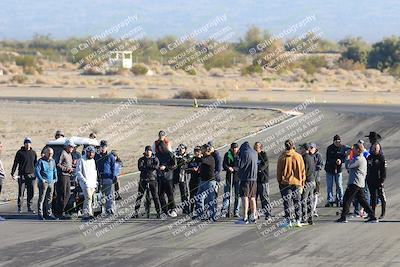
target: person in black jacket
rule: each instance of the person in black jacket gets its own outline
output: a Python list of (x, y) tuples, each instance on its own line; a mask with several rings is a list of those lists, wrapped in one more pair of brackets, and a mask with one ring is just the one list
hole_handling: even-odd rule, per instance
[(179, 187), (180, 193), (183, 212), (183, 214), (189, 214), (190, 212), (188, 200), (189, 200), (189, 193), (187, 177), (186, 168), (187, 168), (187, 164), (190, 159), (190, 155), (187, 154), (187, 149), (186, 145), (182, 144), (180, 144), (176, 150), (175, 155), (177, 163), (177, 167), (173, 172), (174, 187), (173, 188), (175, 193), (175, 185), (177, 184)]
[[(159, 152), (156, 153), (156, 157), (157, 157), (160, 163), (159, 167), (157, 170), (157, 178), (159, 185), (159, 196), (160, 200), (161, 208), (164, 214), (173, 217), (177, 216), (175, 209), (176, 208), (173, 191), (173, 171), (177, 166), (175, 157), (173, 153), (168, 150), (168, 146), (164, 143), (161, 143)], [(168, 201), (167, 203), (165, 199), (166, 194)]]
[[(343, 190), (342, 165), (346, 158), (345, 152), (347, 148), (341, 144), (341, 139), (339, 135), (335, 135), (333, 139), (333, 144), (327, 147), (326, 158), (326, 162), (325, 167), (327, 183), (327, 203), (324, 207), (332, 207), (336, 201), (337, 206), (343, 207)], [(334, 181), (336, 185), (336, 200), (333, 199), (333, 185)]]
[[(131, 218), (138, 218), (138, 211), (139, 211), (142, 199), (145, 193), (149, 190), (151, 193), (157, 214), (157, 218), (160, 218), (160, 204), (158, 192), (158, 185), (156, 179), (156, 171), (159, 167), (159, 160), (153, 156), (151, 146), (146, 146), (145, 149), (144, 156), (138, 160), (138, 168), (140, 172), (140, 179), (138, 193), (135, 205), (135, 211)], [(149, 209), (147, 209), (147, 217), (150, 217)]]
[(314, 203), (313, 205), (314, 198), (313, 193), (315, 186), (315, 162), (313, 156), (311, 156), (309, 152), (310, 148), (308, 144), (306, 143), (301, 146), (300, 154), (302, 155), (304, 161), (306, 178), (304, 188), (302, 194), (302, 223), (308, 223), (309, 225), (313, 225), (313, 215), (314, 217), (313, 211)]
[(324, 166), (324, 162), (322, 156), (322, 155), (319, 151), (316, 144), (315, 143), (311, 143), (309, 152), (313, 157), (315, 165), (315, 181), (316, 185), (314, 189), (314, 201), (313, 212), (315, 217), (318, 217), (317, 211), (317, 207), (320, 191), (321, 174), (320, 173)]
[[(209, 220), (216, 221), (215, 213), (215, 191), (217, 186), (215, 179), (215, 161), (212, 155), (212, 147), (208, 144), (202, 145), (202, 151), (203, 157), (200, 166), (200, 182), (197, 194), (198, 197), (196, 201), (196, 216), (194, 216), (194, 220), (198, 218), (204, 220)], [(206, 212), (207, 208), (209, 210)]]
[(24, 138), (24, 146), (16, 153), (14, 161), (11, 172), (11, 177), (15, 180), (16, 178), (15, 173), (18, 166), (18, 196), (17, 203), (18, 213), (21, 213), (21, 204), (25, 189), (26, 187), (27, 193), (27, 208), (29, 213), (35, 213), (32, 208), (32, 201), (34, 194), (35, 173), (35, 166), (37, 161), (37, 157), (36, 153), (32, 148), (32, 142), (30, 138)]
[(194, 211), (195, 195), (196, 197), (198, 189), (200, 182), (200, 177), (199, 168), (202, 160), (201, 147), (197, 145), (194, 149), (194, 156), (188, 163), (186, 171), (190, 176), (189, 184), (190, 198), (190, 212), (193, 213)]
[(377, 194), (381, 200), (382, 209), (381, 211), (381, 215), (378, 219), (383, 219), (385, 215), (386, 209), (386, 198), (384, 190), (384, 182), (386, 178), (386, 163), (384, 155), (381, 152), (381, 147), (379, 143), (374, 143), (372, 147), (372, 154), (369, 155), (367, 159), (367, 176), (366, 178), (370, 193), (371, 197), (371, 204), (372, 210), (375, 216), (375, 211), (377, 203)]
[(265, 220), (271, 219), (271, 209), (269, 201), (269, 161), (266, 153), (263, 149), (263, 145), (259, 142), (255, 142), (254, 146), (254, 150), (258, 153), (258, 160), (257, 185), (256, 202), (258, 198), (260, 198), (262, 210), (258, 213), (265, 213)]
[(225, 153), (223, 161), (223, 168), (226, 173), (226, 181), (224, 189), (224, 196), (222, 208), (221, 213), (223, 218), (226, 214), (229, 218), (231, 215), (231, 197), (234, 190), (234, 217), (239, 217), (240, 207), (240, 180), (237, 172), (238, 170), (235, 164), (239, 147), (237, 143), (232, 143), (229, 150)]

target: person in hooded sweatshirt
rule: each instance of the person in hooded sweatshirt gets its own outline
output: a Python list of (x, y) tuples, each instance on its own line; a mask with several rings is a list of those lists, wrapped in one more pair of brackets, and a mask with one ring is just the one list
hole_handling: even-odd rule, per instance
[(313, 208), (314, 204), (313, 202), (314, 198), (313, 193), (315, 186), (315, 162), (313, 156), (309, 154), (310, 146), (306, 143), (301, 146), (301, 154), (303, 158), (305, 167), (305, 172), (306, 176), (304, 188), (302, 195), (302, 223), (308, 223), (309, 225), (313, 225)]
[(15, 173), (18, 166), (18, 196), (17, 203), (18, 213), (21, 213), (21, 208), (23, 196), (26, 187), (27, 193), (27, 204), (28, 212), (35, 213), (32, 208), (34, 192), (35, 172), (35, 166), (37, 162), (37, 157), (36, 153), (32, 148), (32, 142), (30, 138), (24, 138), (24, 146), (16, 153), (14, 161), (11, 172), (11, 177), (15, 180), (16, 178)]
[[(156, 152), (156, 156), (159, 161), (159, 166), (157, 170), (157, 177), (159, 188), (159, 197), (162, 211), (165, 215), (169, 215), (171, 217), (176, 217), (177, 215), (176, 210), (175, 212), (176, 207), (174, 198), (173, 185), (173, 171), (176, 169), (177, 165), (176, 159), (173, 153), (169, 149), (166, 143), (161, 143), (158, 152)], [(165, 194), (167, 197), (167, 202), (165, 199)]]
[(383, 219), (385, 215), (386, 209), (386, 198), (384, 190), (384, 182), (386, 178), (386, 163), (385, 156), (381, 152), (381, 148), (379, 143), (374, 143), (372, 147), (372, 153), (368, 156), (367, 161), (367, 178), (366, 178), (371, 196), (371, 204), (372, 210), (375, 217), (375, 211), (377, 204), (377, 195), (381, 200), (381, 215), (378, 219)]
[(347, 223), (347, 219), (346, 217), (349, 212), (349, 209), (352, 201), (356, 196), (358, 199), (360, 204), (369, 215), (369, 219), (365, 222), (370, 222), (374, 223), (378, 222), (371, 208), (367, 202), (364, 193), (365, 180), (367, 173), (367, 161), (362, 154), (364, 148), (362, 144), (357, 143), (353, 145), (353, 154), (354, 156), (352, 160), (347, 159), (345, 164), (346, 168), (349, 172), (348, 186), (345, 192), (343, 204), (343, 208), (341, 216), (337, 221), (339, 223)]
[(94, 159), (96, 152), (93, 146), (86, 147), (84, 156), (80, 158), (77, 162), (76, 167), (76, 176), (84, 195), (83, 214), (82, 221), (87, 221), (94, 218), (93, 210), (92, 205), (93, 196), (95, 192), (98, 185), (98, 178), (96, 166), (96, 163)]
[(244, 209), (243, 221), (245, 224), (249, 224), (248, 211), (250, 205), (251, 215), (250, 222), (255, 223), (257, 218), (256, 211), (256, 199), (257, 187), (258, 159), (258, 155), (256, 151), (251, 147), (246, 140), (240, 147), (237, 160), (238, 174), (240, 181), (240, 186), (242, 199), (243, 211)]
[(295, 211), (294, 217), (296, 218), (295, 227), (302, 227), (301, 220), (301, 196), (305, 181), (306, 178), (304, 161), (301, 155), (295, 151), (294, 141), (290, 140), (285, 140), (285, 151), (280, 156), (277, 163), (277, 179), (283, 201), (284, 206), (285, 218), (281, 225), (283, 227), (291, 227), (292, 225), (291, 218), (292, 220), (291, 210)]

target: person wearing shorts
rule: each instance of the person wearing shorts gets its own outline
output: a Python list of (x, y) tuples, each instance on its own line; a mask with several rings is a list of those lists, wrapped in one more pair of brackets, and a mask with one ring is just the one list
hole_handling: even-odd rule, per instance
[(254, 149), (250, 147), (249, 143), (246, 140), (241, 146), (239, 150), (237, 161), (238, 170), (238, 174), (240, 179), (240, 184), (244, 215), (243, 216), (243, 221), (245, 224), (249, 224), (248, 211), (250, 206), (251, 211), (250, 222), (255, 223), (257, 218), (256, 211), (256, 196), (257, 188), (258, 154)]

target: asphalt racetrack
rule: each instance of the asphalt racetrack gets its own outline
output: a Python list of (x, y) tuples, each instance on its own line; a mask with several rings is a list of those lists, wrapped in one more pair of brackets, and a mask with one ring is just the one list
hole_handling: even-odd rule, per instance
[[(322, 105), (309, 105), (302, 115), (245, 139), (251, 143), (264, 140), (270, 160), (270, 188), (272, 201), (280, 198), (276, 180), (276, 163), (280, 147), (267, 144), (284, 138), (301, 127), (299, 132), (290, 138), (301, 137), (298, 142), (312, 141), (320, 145), (324, 159), (326, 146), (330, 144), (335, 133), (340, 134), (343, 143), (352, 144), (371, 131), (377, 131), (384, 137), (382, 144), (388, 163), (388, 174), (385, 186), (388, 201), (387, 214), (384, 220), (376, 224), (367, 224), (358, 218), (350, 218), (347, 224), (335, 223), (337, 208), (324, 208), (326, 193), (324, 172), (322, 179), (322, 196), (315, 225), (285, 230), (275, 227), (274, 221), (266, 224), (262, 217), (257, 224), (243, 225), (235, 223), (235, 219), (222, 219), (216, 223), (196, 223), (182, 216), (161, 221), (153, 218), (130, 219), (128, 212), (137, 190), (136, 183), (138, 176), (132, 175), (122, 178), (122, 187), (127, 186), (123, 194), (124, 202), (117, 217), (112, 219), (100, 218), (95, 222), (86, 225), (81, 223), (79, 219), (68, 221), (38, 221), (35, 216), (25, 214), (17, 215), (15, 201), (0, 206), (0, 215), (8, 219), (0, 224), (0, 266), (176, 266), (359, 266), (400, 266), (400, 189), (397, 185), (400, 169), (400, 108), (396, 106)], [(265, 107), (289, 109), (295, 108), (297, 104), (271, 104), (235, 102), (225, 104), (231, 107)], [(148, 103), (190, 105), (191, 101), (163, 101), (149, 100)], [(276, 223), (280, 219), (278, 214), (284, 209), (281, 204), (273, 207)], [(347, 181), (347, 174), (344, 174), (344, 185)], [(175, 197), (179, 199), (179, 189)], [(381, 208), (377, 208), (378, 216)], [(225, 153), (226, 147), (220, 152)]]

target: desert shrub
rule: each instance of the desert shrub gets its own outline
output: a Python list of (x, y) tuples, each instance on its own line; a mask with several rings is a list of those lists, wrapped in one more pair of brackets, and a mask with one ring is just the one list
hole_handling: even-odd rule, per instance
[(185, 69), (185, 72), (190, 75), (196, 75), (197, 73), (195, 69), (193, 68), (189, 68)]
[(241, 69), (241, 75), (248, 75), (256, 73), (262, 73), (263, 71), (262, 67), (260, 65), (256, 64), (254, 65), (250, 65), (245, 67)]
[(203, 90), (193, 90), (195, 91), (189, 90), (185, 90), (181, 91), (174, 95), (174, 99), (213, 99), (220, 98), (226, 96), (226, 92), (222, 90), (215, 90), (213, 91), (205, 89), (201, 89)]
[(132, 66), (131, 70), (133, 74), (138, 75), (146, 75), (149, 69), (144, 65), (140, 64), (136, 64)]
[(26, 67), (35, 67), (36, 65), (36, 63), (34, 57), (30, 56), (18, 56), (17, 58), (16, 56), (15, 62), (17, 66)]
[(24, 75), (14, 75), (10, 80), (10, 82), (14, 83), (23, 84), (23, 83), (27, 82), (28, 78)]
[(358, 64), (366, 65), (367, 63), (368, 55), (371, 49), (371, 46), (360, 38), (347, 38), (339, 42), (341, 46), (342, 46), (344, 50), (341, 54), (341, 60), (351, 60), (355, 63), (360, 63)]
[(399, 64), (400, 62), (400, 37), (390, 37), (392, 38), (387, 38), (382, 41), (373, 44), (372, 49), (368, 56), (368, 67), (375, 68), (381, 70), (389, 69)]
[(293, 64), (294, 66), (295, 67), (303, 69), (307, 74), (314, 74), (320, 68), (326, 68), (328, 67), (328, 63), (324, 56), (310, 56), (308, 57), (303, 57)]
[(389, 69), (389, 74), (399, 79), (400, 79), (400, 64), (397, 65)]
[(357, 70), (361, 71), (365, 70), (365, 65), (360, 63), (361, 62), (354, 62), (353, 60), (347, 59), (340, 59), (337, 63), (337, 65), (339, 68), (352, 71)]
[(83, 72), (82, 71), (82, 75), (101, 75), (103, 74), (103, 70), (97, 67), (88, 67), (90, 68), (85, 68)]

